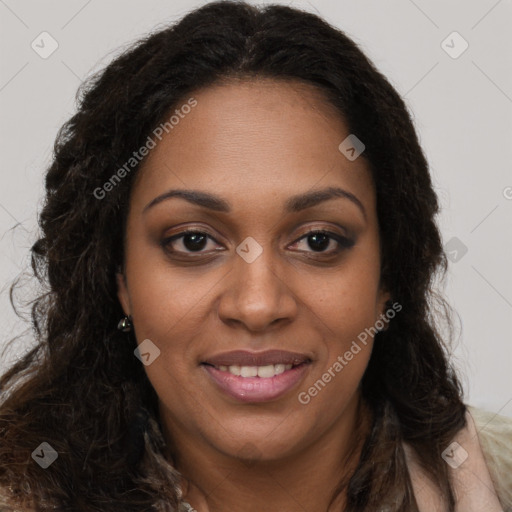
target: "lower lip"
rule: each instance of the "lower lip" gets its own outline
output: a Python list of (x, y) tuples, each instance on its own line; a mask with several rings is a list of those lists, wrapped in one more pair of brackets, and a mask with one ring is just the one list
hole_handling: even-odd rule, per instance
[(235, 376), (229, 372), (220, 370), (212, 366), (204, 364), (201, 365), (207, 372), (220, 389), (230, 396), (242, 402), (266, 402), (279, 398), (288, 392), (293, 388), (302, 380), (309, 369), (311, 363), (304, 363), (269, 378)]

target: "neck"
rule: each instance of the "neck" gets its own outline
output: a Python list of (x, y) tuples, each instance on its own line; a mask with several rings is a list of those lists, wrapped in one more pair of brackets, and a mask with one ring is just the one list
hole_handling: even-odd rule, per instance
[[(315, 442), (286, 458), (270, 460), (251, 458), (250, 449), (245, 459), (229, 457), (217, 451), (200, 438), (192, 438), (189, 432), (180, 428), (166, 417), (162, 423), (165, 437), (173, 453), (169, 457), (183, 477), (183, 498), (198, 512), (225, 512), (236, 510), (247, 512), (257, 512), (270, 509), (291, 512), (326, 512), (343, 510), (346, 499), (346, 486), (358, 463), (362, 447), (371, 427), (371, 412), (357, 393), (336, 423)], [(331, 504), (331, 499), (342, 482), (344, 486)]]

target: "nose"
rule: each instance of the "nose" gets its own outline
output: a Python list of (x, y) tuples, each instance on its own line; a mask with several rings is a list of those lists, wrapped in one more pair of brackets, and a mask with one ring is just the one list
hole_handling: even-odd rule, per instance
[(265, 248), (257, 259), (249, 263), (239, 256), (235, 256), (232, 270), (226, 275), (225, 287), (218, 304), (218, 314), (220, 319), (227, 324), (236, 325), (242, 324), (249, 331), (264, 331), (274, 326), (291, 322), (297, 313), (297, 301), (293, 292), (293, 283), (288, 276), (284, 276), (272, 260), (271, 250)]

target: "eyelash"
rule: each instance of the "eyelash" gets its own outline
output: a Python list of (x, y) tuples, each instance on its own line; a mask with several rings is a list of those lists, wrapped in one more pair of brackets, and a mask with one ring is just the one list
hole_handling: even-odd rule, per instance
[[(306, 251), (320, 256), (325, 255), (334, 255), (351, 248), (354, 244), (354, 241), (336, 233), (326, 230), (314, 229), (305, 233), (291, 245), (293, 245), (312, 235), (319, 234), (327, 235), (331, 240), (333, 239), (338, 243), (338, 247), (332, 251)], [(170, 250), (168, 247), (171, 243), (184, 237), (190, 234), (194, 234), (205, 235), (216, 243), (218, 243), (213, 237), (206, 232), (194, 229), (188, 229), (163, 240), (161, 244), (163, 248), (167, 253), (174, 254), (180, 254), (191, 255), (195, 254), (200, 255), (205, 253), (198, 251), (184, 252), (180, 251)]]

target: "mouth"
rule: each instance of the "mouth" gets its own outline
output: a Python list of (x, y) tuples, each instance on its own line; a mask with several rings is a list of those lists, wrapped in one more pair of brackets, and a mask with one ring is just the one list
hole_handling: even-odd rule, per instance
[(269, 351), (262, 353), (252, 353), (244, 351), (236, 351), (212, 357), (200, 364), (205, 371), (216, 389), (241, 402), (265, 402), (276, 400), (289, 392), (303, 380), (308, 372), (313, 361), (308, 355), (281, 351)]

